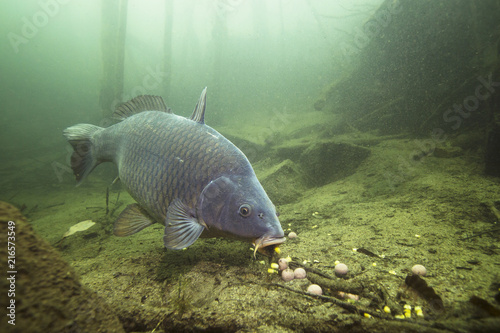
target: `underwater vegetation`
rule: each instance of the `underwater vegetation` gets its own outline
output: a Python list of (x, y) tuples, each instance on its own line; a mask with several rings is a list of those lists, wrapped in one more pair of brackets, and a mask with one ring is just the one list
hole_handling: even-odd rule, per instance
[(3, 3), (0, 15), (7, 42), (2, 44), (1, 119), (3, 123), (0, 172), (1, 232), (8, 246), (0, 248), (0, 261), (6, 264), (2, 281), (5, 332), (439, 332), (497, 332), (500, 327), (500, 227), (500, 0), (414, 1), (407, 0), (353, 1), (104, 1), (50, 1)]

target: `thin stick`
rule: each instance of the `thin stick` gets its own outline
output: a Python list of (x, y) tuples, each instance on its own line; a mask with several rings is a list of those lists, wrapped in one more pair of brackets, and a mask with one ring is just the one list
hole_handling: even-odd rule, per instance
[(378, 313), (372, 310), (365, 309), (346, 302), (341, 301), (335, 298), (322, 295), (318, 295), (298, 290), (295, 290), (287, 286), (282, 285), (277, 283), (271, 283), (270, 286), (282, 288), (290, 291), (296, 293), (311, 297), (318, 298), (330, 302), (347, 310), (353, 313), (363, 315), (365, 312), (372, 316), (378, 318), (382, 318), (390, 320), (394, 319), (391, 316)]
[(106, 190), (106, 215), (108, 215), (109, 211), (109, 187), (107, 187)]
[(120, 195), (121, 192), (119, 191), (116, 198), (115, 205), (115, 207), (118, 203)]

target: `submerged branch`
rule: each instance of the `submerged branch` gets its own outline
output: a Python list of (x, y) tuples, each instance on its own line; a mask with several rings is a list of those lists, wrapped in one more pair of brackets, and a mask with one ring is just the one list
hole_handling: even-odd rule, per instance
[(299, 290), (296, 290), (290, 287), (276, 283), (271, 283), (269, 286), (282, 288), (295, 293), (320, 299), (326, 301), (330, 302), (347, 310), (352, 313), (363, 315), (366, 313), (372, 316), (377, 318), (381, 318), (389, 320), (393, 320), (393, 318), (388, 315), (382, 315), (382, 314), (372, 310), (369, 310), (348, 302), (344, 302), (332, 297), (320, 295), (313, 294)]

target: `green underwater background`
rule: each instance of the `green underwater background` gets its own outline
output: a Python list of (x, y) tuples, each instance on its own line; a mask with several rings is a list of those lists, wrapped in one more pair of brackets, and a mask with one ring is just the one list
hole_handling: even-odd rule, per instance
[[(500, 0), (377, 0), (337, 1), (315, 0), (169, 0), (165, 1), (113, 0), (39, 0), (0, 3), (0, 130), (1, 310), (1, 332), (498, 332), (500, 323)], [(270, 258), (253, 252), (252, 244), (222, 238), (200, 239), (185, 250), (173, 251), (163, 248), (163, 225), (156, 224), (127, 238), (113, 236), (113, 223), (124, 208), (135, 201), (116, 179), (117, 169), (112, 163), (100, 164), (78, 188), (70, 166), (71, 148), (62, 135), (64, 129), (80, 122), (110, 127), (115, 106), (139, 95), (160, 95), (175, 114), (189, 117), (204, 86), (208, 87), (205, 123), (220, 132), (246, 154), (267, 194), (276, 206), (285, 236), (294, 231), (298, 237), (288, 238)], [(305, 269), (308, 277), (285, 282), (274, 265), (281, 258), (290, 257), (289, 267)], [(339, 261), (350, 268), (346, 276), (336, 276), (334, 268)], [(311, 284), (322, 286), (322, 297), (306, 293)], [(416, 264), (426, 266), (424, 277), (411, 270)]]

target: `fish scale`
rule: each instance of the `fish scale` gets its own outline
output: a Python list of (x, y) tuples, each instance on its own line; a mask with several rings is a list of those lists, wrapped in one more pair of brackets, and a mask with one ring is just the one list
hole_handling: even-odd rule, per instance
[[(160, 219), (164, 219), (165, 212), (161, 207), (168, 206), (173, 197), (181, 197), (188, 206), (195, 207), (198, 189), (207, 185), (212, 178), (216, 178), (233, 166), (238, 166), (244, 169), (251, 169), (248, 160), (242, 158), (240, 151), (227, 155), (229, 149), (238, 149), (217, 133), (197, 124), (186, 124), (187, 120), (174, 115), (160, 112), (143, 112), (128, 118), (117, 124), (111, 129), (118, 140), (122, 140), (126, 142), (122, 149), (122, 156), (118, 157), (118, 163), (120, 179), (134, 198), (140, 205), (150, 207), (149, 211), (151, 215)], [(123, 138), (132, 127), (146, 127), (152, 131), (139, 136), (134, 135), (128, 138)], [(156, 159), (148, 160), (145, 156), (157, 151), (165, 152)], [(188, 126), (191, 131), (186, 135), (179, 134), (181, 126)], [(159, 177), (160, 170), (167, 175), (166, 182), (162, 183), (163, 177)], [(148, 191), (151, 186), (158, 191)], [(186, 188), (185, 184), (197, 184)], [(153, 194), (160, 194), (154, 198)], [(98, 147), (99, 150), (107, 147)], [(227, 157), (232, 156), (232, 160)]]
[(120, 236), (129, 236), (156, 222), (165, 223), (164, 243), (167, 248), (180, 249), (189, 246), (199, 237), (227, 237), (253, 241), (255, 250), (278, 245), (284, 241), (284, 234), (278, 219), (275, 208), (259, 182), (246, 156), (228, 140), (212, 128), (204, 124), (204, 115), (206, 103), (206, 91), (205, 87), (190, 119), (174, 115), (159, 96), (139, 96), (118, 107), (115, 113), (122, 121), (107, 128), (86, 124), (80, 124), (67, 128), (64, 133), (74, 149), (71, 162), (76, 179), (81, 182), (98, 163), (110, 161), (117, 165), (120, 180), (137, 203), (129, 205), (116, 220), (114, 234)]

